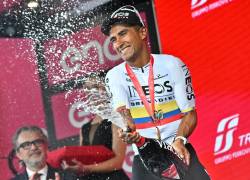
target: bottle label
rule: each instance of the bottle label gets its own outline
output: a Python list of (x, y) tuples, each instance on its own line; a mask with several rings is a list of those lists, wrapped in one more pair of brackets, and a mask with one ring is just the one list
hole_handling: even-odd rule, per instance
[(174, 149), (172, 146), (167, 143), (164, 142), (156, 139), (153, 140), (158, 143), (161, 149), (162, 148), (172, 152), (173, 153), (180, 159), (182, 160), (182, 159), (179, 155)]

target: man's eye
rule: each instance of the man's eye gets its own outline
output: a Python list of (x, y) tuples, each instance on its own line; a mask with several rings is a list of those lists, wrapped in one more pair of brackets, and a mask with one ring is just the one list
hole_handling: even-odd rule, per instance
[(22, 144), (19, 146), (23, 148), (30, 146), (31, 143), (30, 142), (26, 142)]
[(40, 145), (45, 143), (46, 142), (42, 139), (37, 139), (39, 140), (35, 140), (33, 143), (36, 145)]
[(119, 34), (122, 36), (126, 34), (126, 31), (123, 31)]
[(122, 36), (126, 35), (128, 31), (129, 30), (124, 30), (120, 32), (119, 35)]

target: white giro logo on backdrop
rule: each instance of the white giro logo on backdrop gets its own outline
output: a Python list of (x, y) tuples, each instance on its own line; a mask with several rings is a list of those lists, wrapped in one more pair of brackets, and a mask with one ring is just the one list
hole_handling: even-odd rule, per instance
[(206, 0), (192, 0), (191, 3), (191, 9), (193, 9), (202, 5), (208, 1)]
[(239, 114), (236, 114), (229, 117), (222, 119), (219, 123), (217, 129), (217, 135), (215, 143), (214, 154), (217, 155), (223, 153), (227, 151), (232, 147), (233, 143), (233, 134), (234, 132), (237, 128), (239, 120)]

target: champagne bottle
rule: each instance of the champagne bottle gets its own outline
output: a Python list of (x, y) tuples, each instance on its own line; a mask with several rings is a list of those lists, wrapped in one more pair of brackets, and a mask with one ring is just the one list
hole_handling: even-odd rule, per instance
[[(136, 145), (138, 149), (139, 153), (139, 155), (143, 163), (147, 170), (151, 172), (153, 175), (158, 177), (162, 179), (163, 180), (168, 180), (183, 179), (188, 169), (188, 167), (183, 161), (183, 160), (173, 148), (172, 146), (160, 140), (141, 137), (139, 142)], [(174, 172), (173, 174), (173, 170), (174, 168)]]

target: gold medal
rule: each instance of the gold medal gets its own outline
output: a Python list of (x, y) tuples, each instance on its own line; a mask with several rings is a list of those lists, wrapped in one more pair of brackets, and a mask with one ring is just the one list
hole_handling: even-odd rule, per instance
[(154, 111), (154, 119), (156, 122), (156, 123), (160, 121), (162, 118), (163, 120), (163, 112), (160, 110), (156, 111)]
[(161, 136), (159, 128), (156, 126), (156, 123), (160, 123), (160, 120), (163, 119), (163, 112), (160, 110), (156, 111), (155, 109), (154, 114), (154, 120), (153, 118), (155, 125), (157, 137), (158, 140), (161, 140)]

